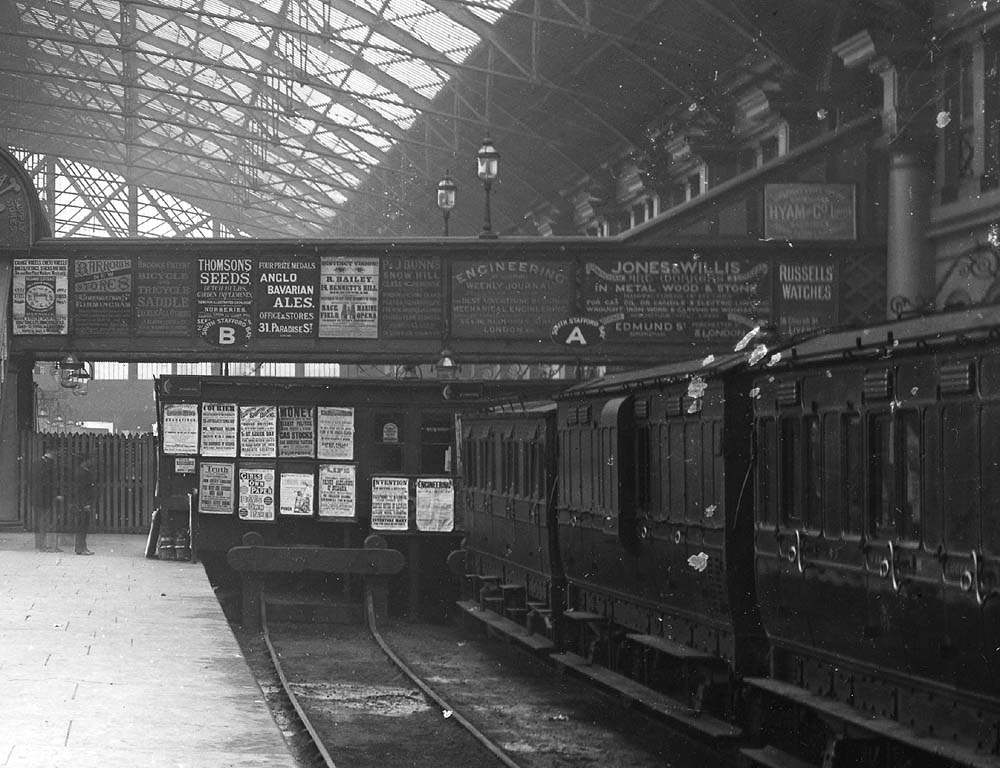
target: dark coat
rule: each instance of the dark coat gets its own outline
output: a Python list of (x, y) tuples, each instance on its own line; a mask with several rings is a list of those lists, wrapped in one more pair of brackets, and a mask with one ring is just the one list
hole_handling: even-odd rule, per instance
[(83, 506), (93, 505), (95, 496), (95, 484), (94, 473), (91, 464), (85, 461), (77, 464), (73, 473), (73, 488), (75, 495), (75, 500), (78, 505)]
[(55, 487), (55, 461), (43, 456), (34, 461), (31, 470), (30, 479), (32, 499), (33, 504), (38, 507), (48, 508), (52, 506), (53, 500), (56, 492)]

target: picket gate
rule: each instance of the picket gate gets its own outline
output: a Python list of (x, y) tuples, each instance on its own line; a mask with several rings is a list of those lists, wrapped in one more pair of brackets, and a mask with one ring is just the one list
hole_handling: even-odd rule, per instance
[(74, 514), (77, 504), (71, 481), (75, 458), (82, 454), (91, 455), (96, 486), (94, 507), (95, 517), (89, 529), (95, 533), (147, 533), (154, 504), (157, 457), (156, 437), (152, 434), (130, 435), (73, 433), (65, 434), (22, 432), (20, 438), (18, 517), (29, 531), (35, 529), (35, 509), (32, 503), (31, 470), (47, 446), (56, 452), (54, 472), (55, 495), (64, 495), (64, 502), (54, 504), (53, 531), (72, 532), (76, 526)]

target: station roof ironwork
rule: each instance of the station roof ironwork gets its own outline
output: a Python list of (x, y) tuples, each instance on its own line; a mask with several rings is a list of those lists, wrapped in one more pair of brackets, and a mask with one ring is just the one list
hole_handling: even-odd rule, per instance
[[(800, 98), (822, 81), (834, 35), (860, 23), (854, 2), (770, 0), (0, 0), (0, 136), (8, 146), (91, 164), (126, 181), (182, 197), (252, 237), (307, 237), (436, 234), (439, 222), (433, 191), (448, 170), (460, 186), (452, 232), (474, 234), (481, 209), (474, 170), (476, 148), (490, 135), (502, 155), (501, 182), (494, 199), (499, 230), (516, 228), (533, 204), (558, 197), (577, 179), (600, 168), (609, 157), (641, 142), (651, 122), (671, 112), (697, 112), (717, 121), (721, 108), (715, 97), (735, 79), (757, 77), (762, 88), (791, 85)], [(902, 0), (870, 4), (886, 16), (904, 13)]]

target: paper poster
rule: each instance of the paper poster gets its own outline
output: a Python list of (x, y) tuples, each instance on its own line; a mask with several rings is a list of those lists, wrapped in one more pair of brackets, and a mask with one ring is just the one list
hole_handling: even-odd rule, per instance
[(313, 474), (287, 473), (283, 472), (280, 476), (280, 502), (279, 511), (282, 516), (311, 516), (313, 512), (313, 500), (315, 487)]
[(12, 290), (12, 309), (13, 331), (14, 335), (64, 335), (68, 333), (68, 259), (14, 259)]
[(256, 335), (262, 338), (314, 338), (317, 330), (318, 290), (319, 265), (317, 258), (302, 257), (264, 257), (257, 260), (254, 283), (256, 312)]
[(407, 478), (389, 477), (372, 477), (371, 526), (372, 530), (387, 530), (406, 531), (408, 527), (409, 493), (409, 482)]
[(72, 302), (72, 326), (74, 335), (102, 337), (111, 336), (130, 336), (132, 329), (133, 260), (129, 258), (122, 259), (104, 258), (87, 259), (79, 258), (73, 261)]
[(239, 471), (239, 519), (250, 521), (273, 521), (275, 517), (274, 493), (275, 489), (275, 470), (271, 468), (259, 468), (241, 467)]
[(250, 341), (253, 330), (252, 305), (253, 301), (252, 258), (197, 258), (196, 324), (199, 334), (207, 342), (213, 345), (226, 348), (237, 348), (246, 346)]
[(227, 463), (201, 462), (200, 469), (198, 507), (200, 512), (208, 514), (232, 514), (233, 510), (234, 480), (234, 465)]
[(169, 404), (163, 406), (163, 419), (162, 450), (164, 454), (198, 454), (198, 443), (199, 421), (197, 404)]
[(309, 406), (288, 405), (290, 406), (278, 406), (278, 455), (282, 457), (294, 457), (313, 458), (315, 454), (315, 432), (314, 409)]
[(201, 404), (201, 455), (208, 457), (237, 457), (237, 407), (235, 403), (212, 403), (206, 402)]
[(356, 501), (356, 468), (354, 464), (334, 465), (327, 464), (319, 466), (319, 516), (334, 518), (351, 518), (355, 517)]
[(354, 432), (354, 409), (350, 407), (337, 407), (319, 406), (317, 413), (317, 455), (319, 459), (348, 460), (353, 460)]
[(452, 480), (447, 478), (416, 479), (416, 526), (418, 531), (435, 532), (451, 532), (454, 527), (454, 490)]
[(277, 418), (277, 406), (239, 406), (239, 427), (240, 453), (241, 457), (258, 458), (271, 458), (276, 456)]
[(139, 255), (135, 275), (135, 335), (140, 336), (165, 337), (184, 337), (190, 335), (194, 325), (192, 315), (194, 294), (193, 283), (194, 270), (192, 262), (182, 256), (170, 256), (155, 254)]
[(379, 258), (349, 258), (325, 255), (321, 259), (319, 333), (320, 338), (378, 338)]
[(174, 470), (176, 474), (194, 474), (196, 470), (196, 459), (193, 457), (181, 457), (179, 456), (175, 458), (175, 466)]

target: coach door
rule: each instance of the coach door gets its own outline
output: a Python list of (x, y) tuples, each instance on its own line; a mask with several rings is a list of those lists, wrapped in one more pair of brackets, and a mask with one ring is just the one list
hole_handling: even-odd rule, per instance
[(941, 406), (942, 450), (941, 454), (942, 524), (941, 566), (947, 626), (974, 627), (976, 631), (962, 635), (946, 632), (941, 635), (942, 657), (950, 669), (955, 684), (965, 689), (994, 691), (1000, 667), (1000, 609), (998, 553), (998, 504), (1000, 500), (1000, 360), (995, 356), (983, 358), (979, 387), (982, 401), (974, 393), (973, 367), (969, 361), (950, 365), (948, 370), (942, 369), (942, 383), (949, 370), (955, 379), (961, 371), (969, 383), (952, 385), (953, 395), (943, 392)]
[(932, 674), (936, 654), (928, 649), (938, 646), (944, 623), (941, 596), (940, 567), (934, 545), (937, 504), (931, 502), (938, 489), (935, 474), (938, 382), (936, 361), (928, 355), (914, 361), (900, 363), (894, 371), (888, 365), (868, 370), (865, 375), (866, 425), (866, 523), (864, 551), (869, 588), (866, 603), (865, 632), (872, 661), (922, 674)]

